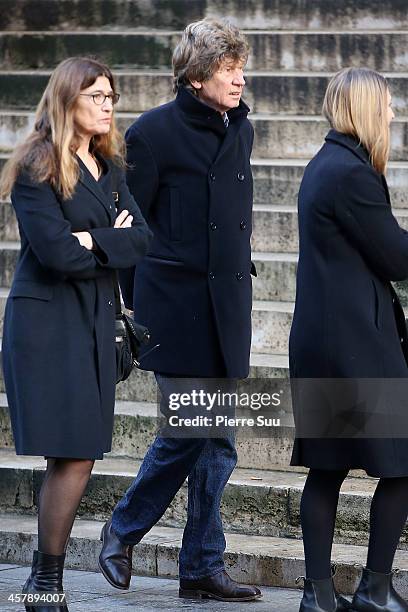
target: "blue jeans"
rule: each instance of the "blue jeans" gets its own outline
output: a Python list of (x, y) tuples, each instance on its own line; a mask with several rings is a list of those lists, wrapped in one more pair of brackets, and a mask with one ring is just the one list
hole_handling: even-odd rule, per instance
[[(224, 569), (223, 553), (226, 545), (220, 512), (220, 504), (223, 491), (237, 462), (233, 429), (229, 429), (224, 437), (163, 437), (159, 434), (147, 451), (137, 476), (114, 510), (112, 517), (112, 528), (123, 544), (133, 545), (139, 543), (143, 537), (159, 521), (188, 475), (188, 500), (187, 521), (184, 531), (179, 560), (179, 577), (185, 579), (195, 579), (211, 576)], [(156, 374), (156, 379), (165, 402), (177, 379)], [(235, 380), (223, 379), (223, 389), (230, 391), (235, 389)], [(194, 379), (206, 390), (209, 379)], [(162, 412), (168, 413), (168, 404), (161, 407)]]

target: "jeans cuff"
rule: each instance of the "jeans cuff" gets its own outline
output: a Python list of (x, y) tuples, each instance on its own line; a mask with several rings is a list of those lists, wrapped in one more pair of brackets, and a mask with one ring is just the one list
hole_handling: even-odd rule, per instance
[(225, 570), (225, 567), (224, 562), (220, 567), (214, 570), (210, 573), (207, 572), (203, 574), (188, 574), (190, 575), (185, 574), (181, 574), (179, 575), (179, 579), (188, 580), (199, 580), (204, 578), (208, 578), (212, 577)]

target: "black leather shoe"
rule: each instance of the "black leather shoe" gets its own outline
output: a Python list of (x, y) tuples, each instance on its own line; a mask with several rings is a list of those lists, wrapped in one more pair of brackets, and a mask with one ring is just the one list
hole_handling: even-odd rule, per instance
[(385, 574), (374, 572), (368, 569), (364, 568), (359, 586), (353, 598), (352, 604), (353, 608), (356, 612), (408, 612), (408, 604), (395, 590), (392, 583), (392, 577), (393, 573)]
[[(23, 594), (35, 594), (51, 596), (63, 593), (62, 579), (65, 559), (65, 554), (56, 556), (43, 553), (39, 551), (34, 551), (31, 574), (22, 588)], [(68, 606), (64, 603), (59, 603), (56, 605), (43, 605), (30, 606), (29, 604), (25, 605), (26, 612), (68, 612)]]
[(342, 612), (348, 610), (353, 611), (352, 603), (337, 593), (332, 578), (317, 580), (311, 580), (301, 577), (304, 581), (304, 591), (300, 606), (299, 612)]
[(226, 571), (224, 570), (215, 575), (195, 580), (180, 579), (179, 597), (190, 599), (199, 599), (206, 598), (215, 599), (221, 601), (250, 601), (258, 599), (262, 597), (262, 593), (257, 587), (244, 585), (238, 583), (230, 578)]
[(121, 542), (112, 529), (111, 520), (109, 520), (102, 529), (100, 538), (103, 544), (101, 552), (99, 556), (99, 568), (106, 579), (113, 587), (124, 590), (129, 588), (131, 577), (133, 545), (125, 545)]

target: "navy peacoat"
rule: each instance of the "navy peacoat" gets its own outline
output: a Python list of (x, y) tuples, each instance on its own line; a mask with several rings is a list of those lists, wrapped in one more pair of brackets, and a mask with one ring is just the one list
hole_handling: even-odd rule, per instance
[[(408, 279), (408, 233), (400, 227), (392, 213), (389, 194), (385, 178), (374, 170), (366, 151), (353, 137), (331, 130), (327, 135), (325, 144), (306, 168), (300, 189), (298, 202), (300, 250), (297, 277), (296, 303), (289, 343), (290, 375), (294, 378), (363, 378), (382, 379), (407, 377), (407, 335), (403, 310), (390, 281)], [(408, 440), (402, 438), (374, 439), (306, 439), (296, 438), (291, 464), (321, 469), (341, 469), (362, 468), (371, 476), (408, 476)], [(294, 394), (295, 411), (302, 411)]]
[[(72, 199), (63, 200), (48, 183), (35, 183), (25, 171), (17, 179), (12, 194), (12, 201), (18, 220), (21, 239), (21, 251), (5, 310), (3, 346), (3, 362), (4, 376), (17, 454), (97, 459), (111, 448), (116, 372), (114, 340), (115, 303), (114, 298), (115, 269), (128, 267), (139, 261), (146, 251), (151, 233), (127, 188), (124, 172), (101, 158), (105, 170), (97, 182), (79, 159), (81, 175)], [(113, 191), (119, 191), (119, 212), (126, 208), (133, 216), (132, 228), (113, 229), (116, 213)], [(89, 230), (94, 241), (95, 251), (86, 250), (71, 233)], [(112, 186), (113, 171), (117, 178)]]
[(130, 168), (127, 174), (128, 185), (154, 233), (154, 238), (146, 258), (132, 271), (122, 277), (122, 290), (129, 307), (133, 304), (136, 320), (146, 325), (152, 333), (152, 343), (160, 343), (160, 348), (142, 360), (142, 368), (172, 375), (246, 377), (249, 370), (252, 294), (250, 237), (252, 225), (252, 181), (250, 158), (253, 141), (253, 129), (247, 118), (249, 108), (241, 101), (239, 107), (228, 112), (229, 128), (225, 127), (221, 114), (203, 103), (187, 89), (181, 88), (174, 101), (143, 114), (129, 129), (126, 135)]

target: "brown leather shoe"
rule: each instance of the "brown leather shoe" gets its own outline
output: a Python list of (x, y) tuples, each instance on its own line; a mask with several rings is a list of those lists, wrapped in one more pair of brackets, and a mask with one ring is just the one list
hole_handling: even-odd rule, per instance
[(99, 568), (106, 579), (113, 587), (124, 590), (129, 588), (131, 577), (133, 546), (123, 544), (116, 535), (112, 528), (111, 519), (103, 526), (100, 538), (103, 544), (101, 552), (99, 556)]
[(262, 597), (262, 593), (257, 587), (240, 584), (230, 578), (226, 571), (224, 570), (215, 575), (195, 580), (180, 579), (179, 597), (190, 599), (199, 599), (206, 598), (215, 599), (221, 601), (250, 601), (258, 599)]

